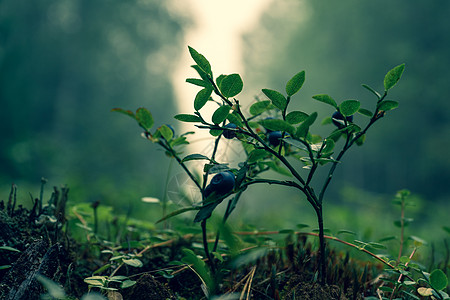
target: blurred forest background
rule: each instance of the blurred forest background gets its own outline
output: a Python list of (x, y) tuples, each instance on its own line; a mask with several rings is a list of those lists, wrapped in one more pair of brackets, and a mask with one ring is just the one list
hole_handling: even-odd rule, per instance
[[(91, 201), (100, 199), (104, 203), (125, 209), (132, 202), (139, 208), (141, 196), (163, 194), (169, 160), (163, 153), (138, 136), (138, 127), (131, 120), (109, 111), (115, 107), (134, 109), (141, 106), (150, 108), (157, 124), (174, 123), (172, 116), (178, 112), (170, 78), (180, 53), (187, 51), (182, 32), (192, 23), (187, 9), (185, 14), (165, 6), (168, 2), (153, 0), (118, 1), (114, 0), (48, 0), (36, 2), (1, 0), (0, 9), (0, 183), (3, 199), (7, 197), (11, 182), (17, 183), (22, 194), (37, 193), (41, 177), (49, 178), (52, 185), (67, 184), (71, 189), (72, 201)], [(258, 28), (242, 37), (245, 43), (245, 97), (242, 102), (249, 105), (262, 88), (282, 90), (288, 79), (300, 70), (306, 70), (306, 83), (290, 108), (311, 112), (318, 109), (320, 120), (333, 113), (329, 107), (319, 105), (310, 99), (313, 94), (327, 93), (337, 100), (358, 99), (368, 108), (376, 102), (373, 96), (360, 85), (365, 83), (381, 91), (383, 78), (388, 70), (401, 63), (406, 63), (406, 69), (400, 84), (391, 91), (390, 98), (400, 101), (400, 107), (385, 117), (369, 134), (364, 146), (349, 153), (336, 175), (329, 194), (330, 210), (336, 217), (331, 226), (355, 222), (367, 222), (367, 213), (374, 219), (391, 209), (390, 201), (397, 190), (407, 188), (416, 194), (419, 205), (415, 208), (418, 224), (425, 228), (435, 220), (447, 220), (450, 196), (448, 185), (450, 181), (450, 122), (449, 118), (450, 46), (450, 2), (445, 0), (425, 1), (369, 1), (347, 0), (337, 2), (324, 0), (310, 1), (276, 0), (262, 17)], [(274, 208), (280, 210), (281, 221), (273, 221), (281, 227), (292, 222), (303, 223), (296, 211), (307, 208), (286, 191), (273, 188), (274, 192), (268, 194), (255, 189), (256, 196), (247, 195), (239, 210), (245, 211), (252, 223), (269, 217)], [(315, 222), (312, 214), (300, 213), (305, 222)], [(331, 129), (316, 124), (313, 130), (320, 133)], [(145, 217), (145, 210), (137, 209), (136, 214)], [(356, 116), (356, 123), (364, 121), (362, 116)], [(260, 201), (267, 205), (263, 211)]]

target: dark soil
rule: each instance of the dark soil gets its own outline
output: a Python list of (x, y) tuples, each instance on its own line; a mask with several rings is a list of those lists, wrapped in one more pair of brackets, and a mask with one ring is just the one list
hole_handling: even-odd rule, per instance
[[(109, 262), (109, 256), (99, 256), (98, 252), (93, 251), (90, 245), (75, 243), (63, 230), (65, 222), (64, 210), (67, 199), (67, 190), (54, 188), (52, 206), (40, 208), (37, 204), (31, 211), (20, 207), (15, 208), (12, 195), (8, 202), (0, 201), (0, 246), (9, 246), (21, 251), (2, 251), (0, 258), (0, 266), (11, 265), (11, 267), (0, 270), (0, 299), (39, 299), (46, 291), (37, 279), (38, 275), (45, 276), (63, 287), (68, 295), (77, 299), (87, 292), (87, 284), (83, 282), (84, 278), (91, 276), (94, 271)], [(368, 284), (379, 272), (378, 266), (365, 263), (362, 267), (347, 256), (333, 251), (328, 252), (328, 273), (326, 285), (322, 285), (317, 282), (317, 254), (304, 236), (289, 235), (286, 241), (286, 247), (270, 250), (267, 254), (248, 264), (235, 269), (229, 267), (227, 261), (221, 262), (217, 261), (217, 266), (223, 270), (218, 276), (221, 283), (216, 289), (215, 294), (221, 295), (235, 293), (239, 298), (245, 289), (245, 296), (254, 299), (363, 299), (365, 295), (373, 295), (376, 288)], [(115, 274), (127, 276), (137, 282), (134, 286), (104, 293), (111, 299), (206, 299), (201, 280), (192, 270), (183, 266), (170, 266), (170, 262), (181, 260), (180, 248), (191, 247), (194, 238), (185, 236), (174, 239), (169, 243), (147, 250), (140, 259), (144, 265), (140, 268), (123, 267)], [(168, 268), (176, 272), (172, 274), (161, 271)], [(102, 249), (100, 245), (96, 245), (98, 251)]]

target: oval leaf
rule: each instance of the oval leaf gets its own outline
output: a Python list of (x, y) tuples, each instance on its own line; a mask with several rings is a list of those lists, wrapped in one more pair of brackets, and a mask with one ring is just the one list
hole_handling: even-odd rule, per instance
[(206, 156), (201, 154), (191, 154), (183, 158), (181, 162), (185, 162), (193, 160), (210, 160), (209, 157)]
[(334, 99), (329, 96), (329, 95), (324, 94), (320, 94), (312, 97), (312, 98), (316, 100), (330, 105), (336, 108), (338, 107), (337, 104)]
[(194, 115), (186, 114), (177, 114), (179, 115), (175, 115), (174, 118), (180, 121), (185, 122), (201, 122), (201, 120), (198, 116)]
[(300, 111), (292, 111), (286, 115), (286, 121), (290, 123), (291, 124), (298, 124), (304, 121), (308, 118), (308, 114), (305, 113)]
[(227, 105), (222, 105), (224, 106), (221, 106), (214, 112), (212, 117), (212, 121), (214, 124), (218, 124), (222, 122), (226, 119), (229, 114), (229, 112), (231, 107)]
[(286, 92), (288, 96), (292, 96), (293, 95), (299, 91), (303, 85), (305, 80), (305, 71), (301, 71), (292, 77), (288, 82), (286, 86)]
[(271, 102), (270, 100), (266, 100), (264, 101), (259, 101), (251, 105), (251, 106), (249, 109), (250, 114), (255, 115), (261, 114), (262, 113), (267, 110), (271, 107)]
[(162, 125), (162, 126), (158, 128), (158, 130), (164, 138), (165, 139), (168, 141), (170, 141), (173, 137), (174, 132), (168, 126), (164, 125)]
[(436, 269), (432, 271), (430, 275), (430, 283), (433, 288), (440, 291), (447, 287), (448, 283), (448, 279), (444, 272), (443, 271), (439, 269)]
[(232, 113), (228, 115), (227, 118), (228, 119), (230, 123), (234, 123), (235, 124), (239, 127), (243, 127), (244, 125), (242, 121), (241, 122), (241, 118), (236, 114)]
[(208, 82), (203, 81), (205, 80), (194, 78), (190, 78), (186, 79), (187, 84), (188, 83), (192, 83), (191, 84), (203, 87), (209, 87), (212, 85)]
[(285, 121), (278, 119), (264, 119), (266, 120), (261, 120), (259, 123), (265, 128), (274, 131), (284, 131), (288, 132), (292, 134), (294, 133), (295, 129), (292, 125)]
[(356, 113), (358, 110), (360, 106), (360, 102), (356, 100), (346, 100), (341, 103), (339, 107), (339, 111), (340, 111), (342, 115), (346, 116), (350, 116)]
[(212, 89), (206, 88), (201, 90), (197, 93), (197, 94), (194, 101), (194, 108), (197, 112), (199, 110), (206, 104), (210, 97), (212, 92)]
[(183, 213), (186, 212), (195, 210), (199, 210), (201, 208), (197, 207), (186, 207), (177, 210), (165, 216), (156, 222), (155, 224), (157, 224), (170, 218)]
[(307, 136), (309, 129), (309, 128), (315, 121), (318, 115), (317, 112), (314, 112), (298, 127), (296, 132), (295, 135), (298, 138), (304, 138)]
[(405, 66), (405, 64), (401, 64), (401, 65), (395, 67), (387, 73), (384, 79), (384, 85), (385, 91), (387, 91), (396, 85), (403, 73)]
[(223, 79), (221, 79), (219, 87), (222, 93), (226, 98), (233, 97), (240, 93), (242, 91), (243, 87), (243, 82), (239, 74), (233, 74), (225, 76)]
[(379, 103), (378, 108), (381, 111), (387, 111), (392, 110), (398, 107), (398, 102), (390, 100), (386, 100)]
[(361, 85), (372, 93), (379, 99), (381, 98), (381, 95), (379, 93), (369, 86), (365, 84), (363, 84)]
[(148, 131), (151, 129), (154, 123), (154, 121), (150, 112), (145, 108), (141, 108), (138, 108), (136, 112), (136, 119), (141, 127)]
[(262, 89), (262, 92), (272, 101), (273, 105), (274, 105), (281, 110), (283, 110), (286, 108), (287, 102), (286, 98), (280, 93), (274, 90), (266, 89)]
[(359, 108), (358, 110), (358, 114), (359, 113), (368, 117), (372, 117), (373, 115), (373, 113), (372, 112), (368, 110), (363, 108)]
[(138, 260), (140, 259), (124, 259), (122, 260), (123, 262), (124, 263), (131, 266), (136, 267), (142, 267), (143, 265), (142, 261)]
[(129, 116), (133, 118), (133, 119), (137, 119), (136, 118), (133, 112), (129, 110), (125, 110), (121, 108), (115, 108), (110, 111), (114, 112), (118, 112)]
[(255, 162), (266, 157), (266, 156), (270, 155), (269, 153), (262, 149), (256, 149), (252, 151), (249, 154), (247, 162), (250, 164)]
[(188, 47), (189, 51), (191, 56), (195, 62), (206, 74), (211, 75), (212, 75), (211, 68), (209, 61), (201, 54), (196, 51), (196, 50), (189, 46)]

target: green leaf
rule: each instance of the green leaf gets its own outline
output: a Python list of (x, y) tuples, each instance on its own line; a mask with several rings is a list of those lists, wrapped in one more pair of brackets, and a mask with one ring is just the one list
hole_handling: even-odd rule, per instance
[(321, 126), (322, 125), (332, 124), (332, 117), (330, 116), (325, 117), (321, 122)]
[(298, 124), (304, 121), (308, 118), (308, 114), (305, 113), (300, 111), (292, 111), (286, 115), (286, 121), (290, 123), (291, 124)]
[(356, 100), (345, 100), (347, 101), (343, 101), (339, 106), (339, 110), (343, 116), (350, 116), (356, 113), (358, 110), (360, 106), (360, 102)]
[(93, 276), (84, 279), (84, 282), (90, 285), (91, 285), (95, 286), (100, 287), (104, 286), (104, 284), (106, 280), (104, 276)]
[(331, 139), (326, 139), (325, 141), (325, 145), (322, 151), (322, 154), (325, 155), (332, 153), (335, 146), (335, 142)]
[(433, 288), (439, 291), (444, 289), (447, 287), (448, 283), (448, 279), (446, 275), (443, 271), (439, 269), (434, 269), (430, 274), (430, 283)]
[(141, 107), (142, 108), (138, 108), (136, 112), (136, 119), (141, 127), (148, 131), (151, 129), (154, 123), (153, 117), (152, 116), (150, 112), (145, 108)]
[(295, 132), (295, 137), (300, 138), (306, 138), (307, 134), (308, 134), (309, 128), (315, 121), (318, 115), (317, 112), (314, 112), (298, 127), (296, 133)]
[(271, 101), (269, 100), (265, 100), (263, 101), (259, 101), (251, 105), (249, 109), (250, 114), (255, 115), (256, 115), (260, 114), (269, 109), (273, 106), (271, 106)]
[(218, 76), (216, 79), (216, 83), (218, 87), (220, 87), (221, 81), (227, 76), (225, 75), (221, 74), (223, 75)]
[(101, 294), (95, 292), (91, 292), (87, 294), (85, 294), (83, 295), (80, 300), (108, 300), (108, 299), (103, 297)]
[(123, 289), (128, 288), (136, 284), (136, 281), (131, 280), (127, 279), (128, 280), (123, 281), (121, 285), (122, 290)]
[(126, 115), (132, 117), (130, 118), (136, 119), (136, 118), (133, 112), (129, 110), (125, 110), (121, 108), (114, 108), (110, 111), (114, 112), (118, 112)]
[(235, 124), (239, 127), (243, 127), (244, 125), (242, 121), (241, 122), (241, 117), (234, 113), (232, 113), (228, 115), (227, 118), (228, 119), (230, 123), (234, 123)]
[(181, 162), (183, 162), (183, 163), (188, 161), (195, 160), (210, 160), (209, 157), (206, 156), (201, 154), (190, 154), (183, 158)]
[(165, 139), (168, 141), (170, 141), (173, 137), (173, 133), (172, 129), (171, 129), (167, 126), (166, 125), (162, 125), (162, 126), (158, 128), (158, 130), (164, 138)]
[(15, 248), (7, 246), (0, 246), (0, 250), (4, 250), (16, 252), (21, 252), (21, 251)]
[(215, 137), (220, 136), (218, 135), (222, 134), (223, 130), (217, 129), (210, 129), (209, 132), (209, 134)]
[(329, 96), (330, 95), (324, 94), (319, 94), (312, 97), (312, 98), (316, 100), (330, 105), (336, 108), (336, 109), (338, 108), (337, 104), (334, 99)]
[(220, 106), (213, 114), (212, 117), (212, 121), (214, 124), (218, 124), (222, 122), (226, 119), (229, 114), (231, 107), (227, 105), (222, 105), (224, 106)]
[(362, 146), (364, 144), (366, 137), (366, 136), (367, 135), (363, 134), (355, 141), (358, 146)]
[(369, 86), (365, 84), (363, 84), (361, 85), (372, 93), (379, 99), (381, 98), (381, 95), (379, 93)]
[(359, 108), (358, 110), (358, 114), (359, 113), (368, 117), (372, 117), (373, 115), (373, 113), (372, 112), (368, 110), (363, 108)]
[(187, 264), (192, 265), (192, 267), (196, 272), (208, 289), (212, 289), (214, 284), (213, 278), (212, 277), (204, 261), (199, 258), (192, 250), (184, 248), (182, 252), (184, 256), (181, 260), (183, 262)]
[(352, 231), (343, 229), (344, 230), (340, 230), (336, 233), (339, 234), (337, 235), (345, 233), (346, 234), (355, 235), (356, 237), (356, 233)]
[(369, 246), (375, 249), (386, 249), (388, 248), (384, 245), (379, 243), (373, 242), (369, 242), (369, 244), (368, 242)]
[(298, 140), (296, 140), (292, 138), (286, 138), (282, 140), (289, 144), (295, 147), (303, 150), (307, 152), (308, 150), (308, 149), (305, 145), (305, 144)]
[(207, 74), (211, 76), (212, 76), (211, 66), (209, 62), (203, 55), (199, 53), (194, 49), (192, 47), (188, 46), (189, 51), (191, 56), (197, 65)]
[(197, 94), (194, 101), (194, 108), (197, 112), (199, 110), (206, 104), (210, 97), (213, 89), (207, 88), (200, 90)]
[(384, 79), (384, 85), (385, 91), (387, 91), (391, 89), (391, 88), (395, 86), (401, 77), (403, 73), (405, 66), (405, 64), (401, 64), (401, 65), (395, 67), (389, 71), (386, 75)]
[(175, 115), (174, 118), (180, 121), (185, 122), (201, 122), (201, 120), (198, 116), (194, 115), (186, 114), (177, 114), (179, 115)]
[(223, 95), (227, 98), (233, 97), (240, 93), (242, 91), (243, 87), (243, 82), (239, 74), (232, 74), (224, 77), (220, 82), (219, 88)]
[[(195, 69), (204, 82), (210, 83), (209, 75), (204, 72), (198, 65), (192, 65), (191, 67)], [(211, 83), (208, 87), (212, 89), (213, 87)]]
[[(93, 275), (102, 273), (102, 272), (106, 270), (112, 266), (112, 264), (106, 264), (104, 265), (92, 273)], [(105, 252), (103, 251), (100, 253), (107, 253), (109, 252)], [(112, 250), (111, 252), (108, 253), (113, 254)]]
[(257, 162), (257, 161), (266, 157), (271, 154), (268, 153), (268, 152), (262, 149), (255, 149), (249, 153), (247, 161), (249, 164)]
[(287, 103), (287, 99), (280, 93), (274, 90), (266, 89), (262, 89), (262, 92), (272, 101), (273, 105), (280, 109), (280, 110), (284, 110), (286, 107)]
[(125, 259), (121, 260), (124, 261), (122, 262), (133, 267), (142, 267), (143, 265), (142, 261), (138, 260), (140, 259), (132, 258), (134, 259)]
[(36, 279), (47, 289), (48, 293), (52, 298), (59, 299), (66, 299), (66, 295), (64, 290), (60, 285), (48, 278), (44, 276), (37, 274)]
[(381, 111), (387, 111), (392, 110), (398, 107), (399, 103), (395, 101), (389, 100), (384, 100), (378, 104), (378, 109)]
[(285, 176), (287, 176), (292, 177), (292, 173), (287, 169), (277, 164), (273, 161), (266, 161), (262, 163), (266, 165), (276, 172)]
[[(209, 203), (201, 207), (195, 217), (194, 220), (195, 223), (200, 222), (207, 219), (211, 217), (212, 213), (217, 206), (222, 201), (215, 201), (216, 202)], [(213, 198), (213, 200), (215, 200), (213, 197), (214, 193), (208, 197), (208, 199)]]
[(155, 224), (157, 224), (170, 218), (183, 213), (186, 212), (195, 210), (199, 210), (201, 208), (197, 207), (186, 207), (177, 210), (165, 216), (156, 222)]
[(212, 85), (208, 82), (203, 81), (205, 80), (194, 78), (189, 78), (185, 80), (187, 81), (185, 82), (191, 83), (191, 84), (199, 86), (204, 87), (210, 88), (211, 86)]
[(305, 80), (305, 71), (301, 71), (292, 77), (288, 82), (286, 86), (286, 92), (288, 96), (292, 96), (293, 95), (299, 91), (303, 85)]
[(292, 125), (285, 121), (278, 119), (265, 119), (258, 122), (263, 126), (263, 127), (273, 131), (285, 131), (291, 134), (293, 134), (295, 130), (295, 129)]

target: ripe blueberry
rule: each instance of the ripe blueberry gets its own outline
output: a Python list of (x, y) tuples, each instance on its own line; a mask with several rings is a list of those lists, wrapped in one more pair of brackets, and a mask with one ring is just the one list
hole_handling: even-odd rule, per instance
[(269, 144), (275, 147), (279, 145), (280, 144), (280, 140), (282, 137), (282, 132), (280, 131), (270, 131), (267, 136), (268, 138)]
[[(345, 125), (344, 120), (344, 116), (338, 111), (337, 111), (333, 113), (332, 118), (332, 123), (340, 129), (344, 127)], [(353, 121), (353, 115), (345, 117), (348, 123)]]
[(217, 174), (213, 177), (210, 183), (205, 189), (205, 197), (207, 197), (213, 192), (214, 192), (219, 195), (223, 195), (228, 193), (232, 191), (234, 187), (235, 183), (235, 177), (233, 173), (229, 171), (225, 171)]
[[(232, 130), (224, 130), (223, 135), (226, 139), (234, 139), (232, 138), (236, 137), (236, 132)], [(229, 123), (225, 125), (224, 128), (229, 128), (233, 129), (237, 128), (237, 125), (233, 123)]]

